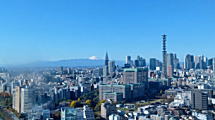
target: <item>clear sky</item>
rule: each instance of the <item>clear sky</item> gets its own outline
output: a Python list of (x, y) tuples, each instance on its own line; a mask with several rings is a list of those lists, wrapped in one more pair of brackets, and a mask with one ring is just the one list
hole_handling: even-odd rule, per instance
[(168, 35), (167, 50), (176, 54), (182, 59), (186, 53), (192, 53), (196, 55), (205, 55), (209, 57), (215, 57), (215, 0), (0, 0), (0, 64), (14, 64), (27, 63), (36, 61), (51, 60), (86, 58), (93, 56), (100, 58), (104, 57), (107, 50), (111, 59), (123, 60), (127, 54), (135, 57), (138, 55), (148, 58), (153, 57), (161, 58), (161, 35), (164, 33)]

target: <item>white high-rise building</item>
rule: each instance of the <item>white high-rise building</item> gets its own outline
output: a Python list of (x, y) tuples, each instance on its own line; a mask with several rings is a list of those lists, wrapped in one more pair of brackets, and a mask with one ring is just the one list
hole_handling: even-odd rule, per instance
[(13, 109), (17, 111), (19, 114), (21, 111), (21, 96), (20, 98), (21, 94), (20, 95), (21, 91), (20, 92), (21, 88), (18, 86), (14, 88), (13, 91)]
[(31, 112), (31, 111), (33, 104), (33, 93), (32, 89), (28, 88), (30, 87), (24, 87), (26, 88), (21, 88), (21, 113), (27, 113)]

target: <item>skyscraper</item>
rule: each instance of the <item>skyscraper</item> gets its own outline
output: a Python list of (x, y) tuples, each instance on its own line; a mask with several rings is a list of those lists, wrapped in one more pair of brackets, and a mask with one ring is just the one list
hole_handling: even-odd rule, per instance
[(116, 68), (115, 63), (114, 61), (109, 61), (108, 64), (108, 71), (109, 75), (112, 75), (110, 76), (114, 75), (115, 71)]
[(131, 56), (126, 56), (126, 64), (131, 64)]
[(106, 51), (105, 60), (105, 66), (108, 66), (109, 58), (108, 57), (108, 53)]
[(33, 103), (34, 102), (33, 99), (33, 90), (27, 86), (20, 88), (22, 87), (17, 86), (17, 88), (16, 86), (13, 92), (13, 108), (19, 113), (27, 113), (31, 112)]
[(209, 69), (213, 69), (213, 58), (209, 59), (208, 58), (207, 66)]
[(173, 57), (174, 69), (180, 69), (180, 66), (179, 59), (178, 59), (176, 54), (173, 54)]
[(33, 93), (32, 89), (26, 86), (25, 88), (21, 88), (21, 112), (23, 113), (27, 113), (31, 112), (33, 105)]
[(13, 92), (13, 109), (17, 111), (19, 113), (21, 113), (21, 89), (18, 85), (17, 88), (16, 86)]
[(105, 60), (105, 64), (103, 68), (103, 77), (107, 77), (109, 74), (109, 67), (108, 69), (109, 65), (108, 66), (109, 62), (108, 53), (106, 51)]
[(125, 68), (129, 68), (133, 66), (133, 61), (131, 60), (131, 56), (126, 56), (125, 64)]
[(187, 54), (185, 58), (185, 69), (187, 70), (194, 69), (195, 64), (194, 61), (194, 56), (189, 54)]
[(200, 69), (200, 65), (201, 57), (199, 56), (195, 56), (194, 59), (195, 65), (195, 69)]
[(150, 70), (156, 70), (156, 58), (150, 58), (150, 65), (149, 66)]
[(137, 56), (137, 58), (134, 63), (135, 65), (135, 67), (145, 67), (146, 65), (146, 60), (143, 58), (139, 56)]
[(166, 44), (166, 35), (164, 35), (166, 34), (162, 35), (163, 39), (163, 52), (162, 50), (163, 58), (163, 62), (162, 67), (163, 77), (166, 78), (167, 78), (167, 57)]
[(200, 69), (206, 69), (207, 67), (207, 61), (208, 61), (207, 57), (203, 56), (201, 56), (201, 58)]
[(170, 54), (167, 54), (167, 76), (171, 78), (173, 76), (174, 66), (174, 55), (172, 53), (168, 53)]
[(103, 77), (107, 77), (109, 74), (109, 73), (108, 70), (109, 72), (108, 66), (103, 66)]
[(168, 78), (172, 78), (174, 73), (174, 70), (179, 69), (180, 69), (180, 65), (179, 60), (176, 55), (177, 54), (169, 53), (167, 55), (167, 74)]
[(207, 67), (208, 60), (207, 57), (206, 57), (202, 55), (203, 56), (195, 56), (194, 59), (195, 65), (195, 69), (206, 69)]

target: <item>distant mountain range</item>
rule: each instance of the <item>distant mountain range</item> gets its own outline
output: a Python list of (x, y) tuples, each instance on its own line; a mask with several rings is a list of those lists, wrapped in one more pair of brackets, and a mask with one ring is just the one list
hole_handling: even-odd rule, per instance
[[(104, 60), (100, 59), (95, 60), (87, 59), (69, 59), (71, 60), (67, 60), (51, 61), (42, 61), (29, 64), (23, 65), (26, 67), (61, 67), (59, 66), (68, 67), (90, 67), (103, 66), (104, 64)], [(122, 61), (115, 61), (115, 64), (121, 66), (125, 63)]]

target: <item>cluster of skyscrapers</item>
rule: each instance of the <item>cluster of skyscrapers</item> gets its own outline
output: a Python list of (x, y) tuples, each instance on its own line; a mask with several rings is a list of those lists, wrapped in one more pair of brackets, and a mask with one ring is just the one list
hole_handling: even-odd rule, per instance
[(207, 57), (203, 56), (196, 56), (189, 54), (187, 56), (186, 54), (185, 60), (185, 64), (184, 68), (187, 70), (194, 69), (209, 69), (207, 68), (214, 70), (215, 68), (215, 58), (212, 58), (208, 59)]
[[(120, 79), (120, 80), (116, 82), (113, 82), (113, 79), (119, 78), (116, 76), (111, 76), (115, 74), (116, 74), (116, 66), (113, 64), (111, 63), (115, 63), (113, 61), (109, 61), (107, 53), (105, 59), (105, 64), (103, 68), (103, 84), (99, 85), (99, 92), (100, 100), (106, 99), (110, 99), (116, 102), (123, 101), (131, 101), (140, 98), (144, 96), (144, 91), (147, 87), (148, 85), (148, 69), (146, 66), (146, 61), (142, 57), (138, 56), (136, 60), (132, 61), (131, 58), (131, 56), (126, 56), (126, 60), (125, 64), (123, 68), (123, 73), (121, 78), (119, 75)], [(137, 92), (141, 90), (143, 91), (143, 92)]]

